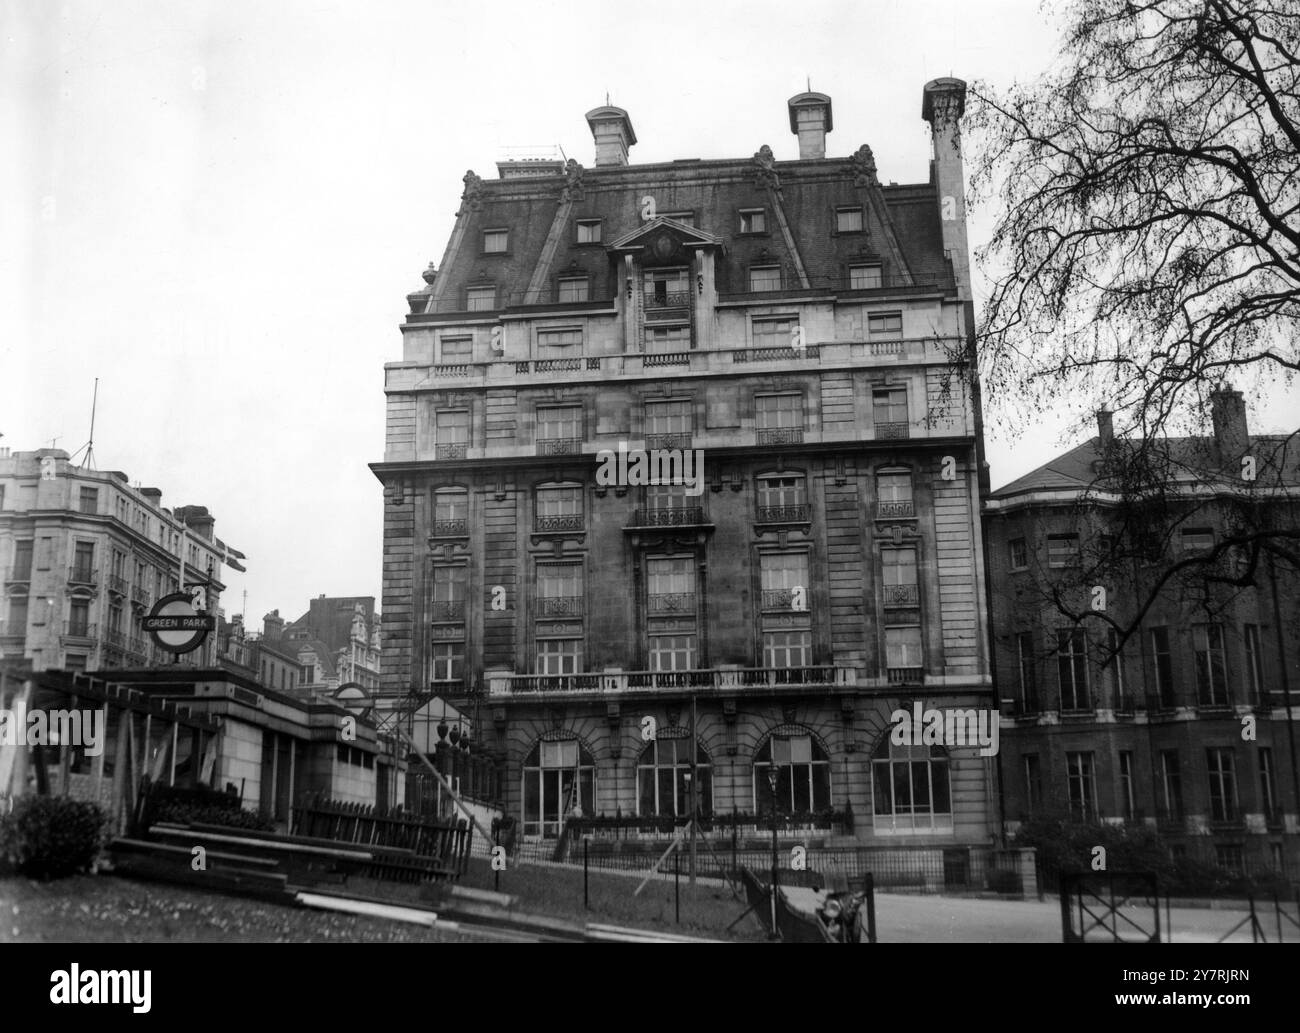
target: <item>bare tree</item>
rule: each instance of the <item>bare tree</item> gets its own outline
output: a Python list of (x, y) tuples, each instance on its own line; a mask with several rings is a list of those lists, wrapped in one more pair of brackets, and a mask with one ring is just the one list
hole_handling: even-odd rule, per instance
[(981, 370), (988, 394), (1004, 401), (1003, 417), (1019, 417), (1064, 399), (1114, 410), (1118, 422), (1146, 438), (1192, 426), (1204, 414), (1208, 390), (1228, 377), (1250, 392), (1300, 369), (1300, 113), (1300, 11), (1291, 0), (1077, 0), (1066, 8), (1062, 54), (1041, 81), (1000, 93), (979, 82), (972, 88), (966, 126), (976, 139), (975, 192), (996, 191), (1002, 206), (990, 242), (977, 256), (994, 277), (980, 336)]
[[(1062, 53), (1042, 80), (1001, 93), (979, 82), (972, 89), (966, 124), (975, 141), (974, 190), (995, 193), (1001, 204), (990, 242), (977, 256), (992, 280), (979, 337), (980, 371), (994, 420), (1025, 427), (1048, 408), (1111, 409), (1120, 433), (1106, 446), (1080, 510), (1106, 513), (1096, 546), (1060, 584), (1046, 582), (1052, 609), (1072, 620), (1109, 623), (1121, 646), (1160, 596), (1191, 595), (1213, 610), (1242, 588), (1271, 586), (1277, 570), (1300, 571), (1295, 495), (1299, 480), (1295, 440), (1276, 437), (1199, 450), (1183, 434), (1204, 428), (1214, 392), (1230, 380), (1249, 394), (1292, 381), (1300, 360), (1300, 8), (1289, 0), (1074, 0), (1065, 7)], [(1086, 587), (1109, 580), (1130, 590), (1123, 617), (1090, 608)], [(1212, 546), (1201, 551), (1173, 547), (1182, 530), (1200, 521), (1218, 529)]]

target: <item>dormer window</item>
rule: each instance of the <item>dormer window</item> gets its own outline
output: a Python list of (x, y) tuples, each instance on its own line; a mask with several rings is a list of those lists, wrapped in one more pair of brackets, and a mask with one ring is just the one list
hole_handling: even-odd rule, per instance
[(761, 234), (766, 232), (765, 217), (765, 209), (758, 208), (754, 209), (740, 209), (740, 234)]
[(602, 219), (579, 219), (576, 223), (576, 244), (600, 244), (602, 237)]
[(751, 267), (749, 273), (749, 288), (751, 292), (776, 291), (781, 290), (781, 271), (779, 266), (770, 265)]
[(558, 281), (558, 292), (557, 301), (562, 302), (585, 302), (589, 300), (589, 279), (585, 276), (569, 276), (561, 277)]
[(837, 233), (841, 234), (863, 232), (863, 210), (861, 206), (841, 207), (836, 209), (836, 223)]
[(466, 311), (489, 311), (496, 308), (496, 287), (491, 285), (466, 288)]
[(850, 289), (854, 290), (880, 288), (883, 282), (881, 263), (862, 263), (850, 265)]
[(487, 254), (499, 254), (508, 252), (508, 229), (491, 229), (483, 232), (483, 251)]

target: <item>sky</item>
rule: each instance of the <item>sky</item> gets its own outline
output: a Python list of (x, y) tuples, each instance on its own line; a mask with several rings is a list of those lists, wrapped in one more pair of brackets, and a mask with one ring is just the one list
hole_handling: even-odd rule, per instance
[[(923, 83), (944, 74), (1005, 86), (1037, 75), (1051, 63), (1057, 32), (1036, 2), (831, 0), (664, 0), (649, 4), (498, 0), (492, 4), (321, 0), (0, 1), (0, 444), (18, 452), (56, 444), (72, 454), (88, 442), (94, 381), (98, 378), (93, 464), (163, 491), (163, 506), (205, 504), (216, 518), (216, 534), (247, 555), (247, 574), (224, 569), (226, 614), (244, 612), (254, 631), (273, 608), (293, 620), (317, 594), (381, 596), (382, 490), (367, 464), (383, 460), (383, 363), (401, 359), (400, 323), (428, 262), (442, 262), (467, 168), (494, 179), (496, 161), (521, 148), (555, 147), (591, 168), (595, 151), (583, 113), (609, 100), (628, 110), (638, 137), (631, 162), (748, 156), (767, 142), (781, 161), (798, 157), (785, 101), (810, 86), (834, 100), (828, 157), (872, 145), (883, 182), (927, 180), (930, 136), (920, 114)], [(1078, 439), (1065, 419), (987, 441), (994, 486), (1024, 474)], [(976, 208), (970, 226), (972, 249), (986, 239), (991, 213)], [(1288, 415), (1274, 407), (1258, 430), (1281, 430)]]

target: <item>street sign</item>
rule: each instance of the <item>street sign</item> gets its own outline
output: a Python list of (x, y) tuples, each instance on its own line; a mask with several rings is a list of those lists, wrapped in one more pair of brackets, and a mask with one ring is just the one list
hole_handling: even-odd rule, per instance
[[(215, 630), (215, 616), (203, 613), (196, 608), (194, 594), (190, 592), (177, 592), (161, 597), (148, 615), (142, 618), (142, 629), (150, 635), (159, 647), (179, 655), (193, 651), (201, 645), (209, 633)], [(206, 602), (200, 594), (199, 601)]]

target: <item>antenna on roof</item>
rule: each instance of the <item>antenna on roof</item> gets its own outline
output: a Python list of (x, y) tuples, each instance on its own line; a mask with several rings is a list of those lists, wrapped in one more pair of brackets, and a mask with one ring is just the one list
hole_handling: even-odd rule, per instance
[(610, 106), (610, 94), (607, 88), (606, 95), (606, 107)]
[(810, 76), (806, 76), (807, 92), (812, 92), (811, 89)]
[(94, 470), (93, 459), (93, 440), (94, 428), (97, 405), (97, 398), (98, 378), (95, 378), (92, 400), (92, 411), (90, 425), (89, 442), (70, 457), (74, 459), (84, 448), (85, 454), (81, 464), (81, 469), (89, 468)]

